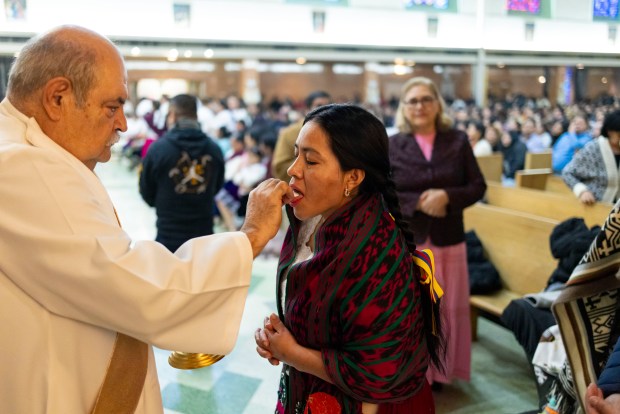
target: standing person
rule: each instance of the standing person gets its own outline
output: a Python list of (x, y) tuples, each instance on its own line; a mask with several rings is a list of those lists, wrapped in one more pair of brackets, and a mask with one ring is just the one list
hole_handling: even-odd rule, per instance
[[(287, 174), (287, 169), (295, 159), (295, 142), (302, 127), (304, 119), (300, 119), (299, 121), (280, 130), (273, 154), (272, 165), (272, 171), (275, 177), (281, 180), (288, 182), (290, 177)], [(327, 92), (321, 91), (314, 91), (305, 100), (306, 109), (310, 111), (320, 106), (331, 103), (331, 97)]]
[(197, 99), (190, 95), (182, 94), (174, 97), (170, 102), (167, 120), (168, 131), (152, 145), (144, 159), (139, 182), (140, 193), (145, 202), (156, 209), (157, 219), (157, 233), (156, 240), (173, 252), (189, 239), (200, 236), (213, 234), (213, 219), (215, 207), (215, 195), (222, 187), (224, 180), (224, 160), (219, 146), (203, 133), (197, 119)]
[(275, 365), (284, 362), (276, 412), (289, 414), (314, 412), (383, 414), (392, 413), (434, 413), (434, 403), (425, 374), (429, 363), (440, 365), (442, 340), (438, 303), (431, 298), (431, 294), (438, 301), (441, 294), (432, 280), (432, 271), (423, 272), (417, 261), (424, 253), (416, 251), (412, 233), (401, 214), (394, 184), (390, 177), (387, 134), (381, 121), (366, 110), (352, 105), (327, 105), (316, 109), (308, 114), (295, 145), (297, 157), (288, 170), (295, 198), (286, 208), (290, 223), (280, 257), (276, 284), (278, 316), (273, 313), (255, 335), (258, 353)]
[(287, 184), (274, 180), (263, 183), (250, 197), (248, 215), (242, 231), (192, 239), (174, 254), (155, 241), (133, 242), (121, 228), (108, 193), (94, 172), (97, 163), (111, 158), (111, 148), (127, 125), (122, 107), (128, 96), (126, 71), (121, 54), (107, 38), (79, 26), (61, 26), (30, 40), (21, 50), (10, 71), (6, 98), (0, 104), (0, 197), (7, 201), (0, 212), (0, 248), (4, 258), (0, 272), (0, 395), (0, 413), (163, 413), (163, 407), (151, 344), (167, 350), (228, 354), (234, 346), (251, 276), (252, 260), (275, 234), (280, 224), (283, 197), (292, 193)]
[(470, 379), (471, 335), (469, 317), (469, 278), (467, 268), (463, 216), (464, 209), (482, 198), (486, 188), (485, 183), (465, 133), (451, 128), (451, 121), (444, 112), (445, 104), (435, 84), (429, 78), (415, 77), (404, 84), (397, 114), (397, 126), (400, 132), (390, 138), (390, 157), (396, 189), (400, 199), (403, 216), (412, 223), (416, 243), (423, 248), (432, 248), (437, 268), (437, 278), (446, 293), (442, 305), (442, 312), (446, 327), (447, 343), (446, 347), (445, 374), (431, 367), (427, 377), (432, 383), (449, 383), (456, 378), (466, 380)]
[(575, 155), (562, 171), (562, 178), (578, 199), (585, 204), (593, 204), (598, 201), (614, 203), (620, 196), (620, 111), (616, 110), (605, 117), (601, 130), (601, 136), (585, 144), (584, 148)]

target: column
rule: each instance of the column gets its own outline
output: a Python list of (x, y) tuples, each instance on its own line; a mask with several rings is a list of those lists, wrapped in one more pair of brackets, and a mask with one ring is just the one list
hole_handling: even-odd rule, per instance
[(473, 76), (472, 77), (473, 82), (472, 87), (474, 97), (477, 106), (482, 107), (486, 106), (487, 96), (487, 78), (486, 57), (486, 53), (484, 49), (480, 48), (477, 53), (477, 61), (472, 67)]
[(363, 98), (364, 102), (373, 105), (380, 105), (381, 101), (381, 91), (380, 86), (379, 75), (377, 71), (377, 62), (369, 62), (365, 64), (363, 76), (364, 92)]
[(244, 59), (242, 62), (242, 67), (240, 75), (240, 93), (246, 105), (251, 104), (258, 104), (261, 99), (258, 65), (259, 67), (259, 61), (255, 59)]

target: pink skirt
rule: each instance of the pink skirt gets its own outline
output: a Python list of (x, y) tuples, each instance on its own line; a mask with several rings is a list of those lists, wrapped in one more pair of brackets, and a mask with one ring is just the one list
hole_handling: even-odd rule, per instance
[(445, 372), (441, 372), (431, 366), (427, 372), (427, 378), (429, 382), (449, 383), (454, 379), (470, 380), (471, 362), (471, 339), (469, 293), (469, 276), (467, 266), (466, 246), (464, 242), (449, 246), (435, 246), (427, 239), (424, 244), (417, 246), (418, 249), (430, 248), (434, 255), (436, 272), (436, 277), (444, 292), (441, 302), (441, 312), (444, 332), (446, 337), (446, 355), (444, 361)]

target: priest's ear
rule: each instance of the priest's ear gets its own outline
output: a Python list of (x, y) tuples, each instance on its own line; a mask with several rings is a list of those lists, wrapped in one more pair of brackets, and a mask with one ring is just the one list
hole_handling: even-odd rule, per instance
[(60, 120), (62, 113), (66, 110), (69, 103), (74, 101), (73, 96), (73, 92), (71, 83), (66, 77), (58, 77), (51, 79), (44, 85), (41, 99), (43, 108), (49, 118), (54, 121)]

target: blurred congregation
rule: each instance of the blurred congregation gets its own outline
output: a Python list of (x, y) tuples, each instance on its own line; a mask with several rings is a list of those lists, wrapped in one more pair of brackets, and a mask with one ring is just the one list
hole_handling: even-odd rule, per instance
[[(11, 66), (27, 39), (57, 24), (77, 24), (107, 35), (124, 57), (128, 97), (121, 106), (127, 123), (112, 151), (112, 160), (94, 170), (114, 193), (117, 177), (130, 190), (114, 202), (121, 206), (130, 197), (135, 218), (149, 211), (148, 234), (174, 254), (189, 239), (242, 229), (251, 192), (267, 180), (301, 181), (299, 137), (307, 115), (334, 103), (362, 108), (378, 118), (389, 140), (390, 181), (404, 215), (412, 224), (417, 246), (435, 251), (440, 281), (446, 293), (442, 303), (447, 336), (444, 372), (430, 367), (426, 376), (438, 413), (620, 413), (620, 403), (610, 411), (590, 411), (589, 399), (620, 395), (620, 286), (614, 277), (620, 266), (620, 53), (618, 1), (585, 0), (268, 0), (108, 1), (106, 7), (93, 2), (5, 0), (0, 23), (0, 101), (6, 97)], [(160, 379), (165, 414), (274, 412), (279, 374), (260, 374), (270, 368), (254, 354), (254, 339), (243, 324), (239, 342), (251, 343), (252, 360), (230, 354), (209, 374), (195, 375), (162, 370)], [(244, 316), (284, 306), (276, 301), (275, 273), (290, 220), (284, 217), (279, 231), (260, 254)], [(217, 381), (229, 374), (227, 395), (216, 397)], [(238, 405), (227, 406), (246, 379), (248, 385)], [(511, 384), (511, 372), (502, 371), (505, 356), (518, 384)], [(156, 363), (166, 365), (162, 350)]]

